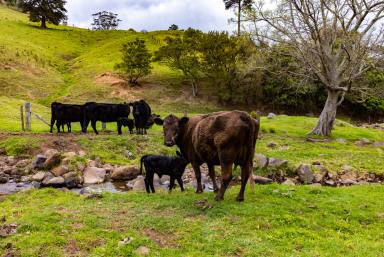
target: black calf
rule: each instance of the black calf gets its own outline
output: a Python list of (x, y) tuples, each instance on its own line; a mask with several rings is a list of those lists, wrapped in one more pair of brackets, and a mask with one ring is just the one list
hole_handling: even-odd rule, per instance
[(143, 162), (146, 171), (145, 184), (147, 193), (150, 193), (150, 188), (153, 194), (155, 191), (153, 181), (154, 176), (155, 172), (160, 178), (164, 175), (169, 175), (170, 179), (169, 192), (173, 189), (175, 184), (175, 180), (177, 180), (182, 192), (184, 190), (182, 176), (188, 162), (177, 150), (177, 156), (173, 157), (158, 155), (146, 155), (141, 158), (140, 168), (141, 174), (142, 172)]
[(135, 126), (133, 120), (128, 118), (121, 117), (117, 120), (118, 130), (118, 134), (121, 135), (122, 133), (122, 129), (121, 131), (122, 126), (127, 127), (129, 128), (130, 134), (133, 134), (133, 130)]

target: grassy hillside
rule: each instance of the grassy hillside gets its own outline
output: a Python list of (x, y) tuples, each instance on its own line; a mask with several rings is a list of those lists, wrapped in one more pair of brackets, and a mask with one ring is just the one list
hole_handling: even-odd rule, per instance
[[(52, 26), (45, 30), (40, 29), (36, 23), (29, 22), (26, 15), (10, 9), (0, 4), (0, 95), (12, 98), (26, 100), (47, 106), (53, 101), (80, 102), (90, 100), (111, 102), (129, 100), (136, 98), (145, 98), (154, 106), (163, 110), (169, 106), (175, 107), (174, 101), (183, 103), (186, 98), (184, 90), (180, 74), (169, 69), (157, 63), (153, 64), (153, 73), (143, 81), (143, 87), (135, 90), (121, 84), (110, 86), (116, 78), (112, 76), (105, 80), (97, 80), (103, 74), (113, 72), (114, 65), (120, 61), (120, 49), (122, 44), (137, 37), (145, 40), (150, 51), (155, 51), (161, 44), (164, 38), (180, 32), (174, 31), (161, 31), (146, 33), (139, 33), (127, 31), (91, 31), (84, 29), (62, 26)], [(200, 102), (195, 103), (184, 105), (187, 112), (193, 106), (199, 107)], [(159, 98), (158, 95), (169, 96)]]

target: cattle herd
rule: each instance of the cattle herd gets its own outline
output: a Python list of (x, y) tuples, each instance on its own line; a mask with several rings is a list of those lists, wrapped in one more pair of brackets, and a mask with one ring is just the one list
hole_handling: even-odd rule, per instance
[[(52, 133), (55, 123), (58, 132), (63, 131), (66, 124), (68, 132), (71, 132), (71, 122), (79, 122), (82, 128), (82, 132), (86, 133), (90, 122), (94, 132), (98, 134), (96, 124), (98, 121), (106, 123), (109, 122), (116, 122), (118, 131), (118, 134), (122, 134), (122, 126), (128, 127), (131, 134), (133, 133), (133, 129), (136, 128), (137, 134), (146, 134), (146, 130), (150, 128), (154, 123), (154, 119), (159, 117), (157, 114), (152, 114), (150, 106), (144, 100), (141, 100), (130, 103), (124, 103), (116, 104), (102, 103), (88, 102), (82, 105), (74, 104), (66, 104), (55, 102), (51, 104), (51, 115), (50, 132)], [(134, 120), (128, 118), (131, 111), (131, 105)]]
[[(132, 103), (112, 104), (89, 102), (83, 105), (62, 104), (56, 102), (52, 103), (51, 132), (55, 122), (59, 133), (61, 128), (64, 132), (64, 124), (71, 131), (71, 122), (80, 122), (82, 131), (86, 133), (89, 122), (97, 135), (96, 122), (116, 122), (120, 135), (122, 126), (128, 126), (131, 134), (135, 126), (137, 134), (146, 134), (146, 130), (155, 123), (163, 126), (164, 138), (164, 144), (169, 147), (176, 145), (180, 150), (175, 157), (160, 155), (144, 155), (140, 161), (140, 171), (144, 167), (146, 171), (145, 183), (147, 192), (155, 192), (153, 185), (153, 177), (156, 172), (159, 176), (168, 175), (171, 177), (169, 191), (173, 189), (176, 179), (183, 192), (183, 183), (181, 178), (186, 167), (190, 163), (194, 170), (197, 183), (197, 193), (203, 193), (200, 165), (207, 164), (210, 177), (216, 194), (215, 200), (219, 201), (224, 199), (225, 192), (232, 178), (232, 172), (233, 166), (241, 166), (241, 184), (240, 191), (237, 197), (237, 201), (243, 201), (246, 184), (252, 173), (254, 153), (260, 125), (260, 119), (251, 117), (248, 113), (240, 111), (217, 112), (195, 116), (191, 118), (185, 117), (179, 118), (172, 114), (162, 119), (157, 115), (151, 113), (151, 108), (143, 99)], [(221, 166), (221, 186), (217, 185), (214, 166)], [(128, 118), (131, 105), (134, 120)], [(250, 178), (252, 187), (255, 182)]]

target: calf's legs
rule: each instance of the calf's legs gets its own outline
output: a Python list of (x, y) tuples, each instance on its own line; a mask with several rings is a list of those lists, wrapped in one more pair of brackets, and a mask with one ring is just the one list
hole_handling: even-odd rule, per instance
[(214, 167), (213, 165), (208, 165), (209, 173), (209, 175), (212, 181), (213, 185), (214, 192), (217, 192), (218, 191), (218, 187), (216, 182), (216, 178), (215, 174)]

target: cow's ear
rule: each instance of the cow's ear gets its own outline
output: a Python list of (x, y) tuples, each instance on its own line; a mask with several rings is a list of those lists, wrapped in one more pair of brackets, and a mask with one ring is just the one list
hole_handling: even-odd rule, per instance
[(159, 125), (163, 125), (164, 121), (164, 119), (163, 121), (160, 117), (156, 117), (154, 120), (155, 124)]
[(182, 117), (179, 122), (179, 125), (185, 125), (189, 120), (189, 118), (187, 117)]

